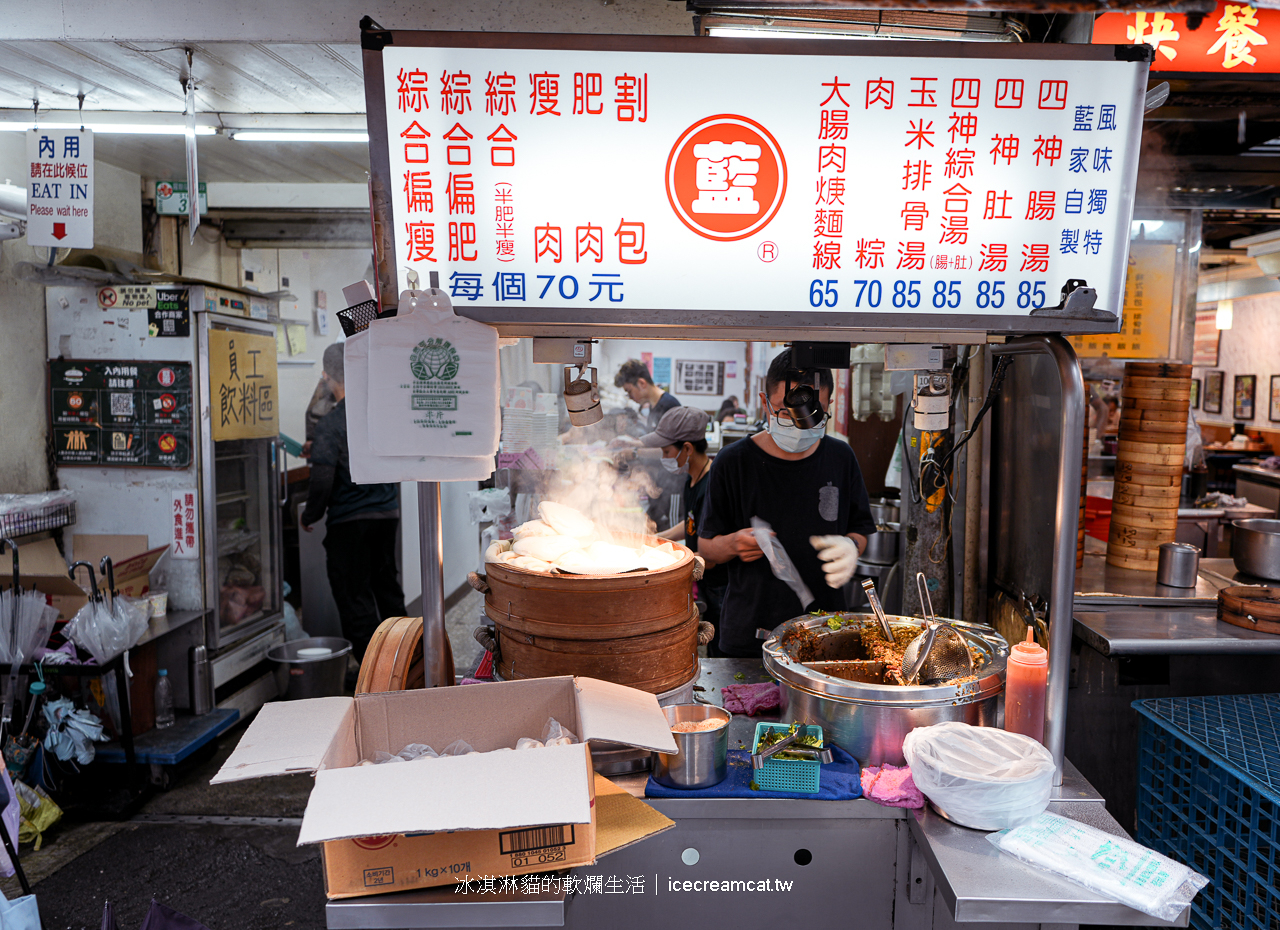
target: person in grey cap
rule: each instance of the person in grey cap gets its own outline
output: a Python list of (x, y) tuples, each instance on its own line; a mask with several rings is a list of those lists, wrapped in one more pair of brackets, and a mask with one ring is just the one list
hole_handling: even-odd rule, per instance
[(356, 658), (361, 660), (374, 631), (384, 618), (405, 615), (404, 595), (398, 579), (395, 550), (398, 535), (399, 489), (395, 483), (356, 485), (350, 475), (344, 371), (344, 343), (334, 343), (324, 351), (322, 376), (337, 404), (316, 424), (311, 452), (310, 479), (307, 502), (300, 521), (307, 533), (327, 513), (325, 543), (328, 580), (337, 606), (344, 637), (351, 641)]
[[(711, 459), (707, 454), (706, 428), (711, 419), (705, 411), (687, 406), (676, 406), (664, 412), (654, 431), (643, 436), (640, 441), (643, 447), (662, 449), (662, 465), (668, 472), (685, 475), (683, 498), (685, 519), (660, 534), (664, 538), (682, 542), (696, 553), (698, 546), (698, 530), (708, 485), (707, 476), (711, 468)], [(720, 607), (728, 581), (726, 569), (708, 562), (707, 570), (697, 585), (697, 594), (708, 606), (703, 618), (717, 627), (717, 635), (709, 645), (708, 656), (719, 656), (717, 645)]]

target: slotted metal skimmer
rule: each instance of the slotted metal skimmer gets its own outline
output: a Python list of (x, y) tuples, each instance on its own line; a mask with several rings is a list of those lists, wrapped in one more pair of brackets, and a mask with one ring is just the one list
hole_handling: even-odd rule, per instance
[(916, 578), (921, 605), (926, 611), (925, 631), (910, 642), (904, 651), (902, 666), (904, 682), (909, 685), (918, 682), (929, 686), (973, 673), (972, 658), (963, 637), (949, 624), (935, 617), (924, 574), (920, 571)]

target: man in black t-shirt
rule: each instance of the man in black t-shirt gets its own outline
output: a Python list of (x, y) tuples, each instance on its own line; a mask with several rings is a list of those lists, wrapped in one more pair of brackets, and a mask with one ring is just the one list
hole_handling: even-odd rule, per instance
[(642, 408), (648, 405), (647, 428), (651, 432), (656, 429), (663, 416), (669, 409), (680, 406), (680, 402), (670, 394), (654, 384), (652, 375), (644, 363), (635, 359), (630, 359), (621, 366), (615, 378), (615, 387), (621, 387), (630, 399)]
[[(825, 436), (825, 424), (809, 429), (797, 428), (783, 404), (788, 372), (796, 379), (789, 348), (772, 361), (761, 398), (766, 410), (767, 430), (726, 448), (716, 456), (709, 474), (707, 497), (699, 528), (699, 552), (710, 561), (727, 564), (728, 584), (720, 618), (719, 647), (729, 657), (759, 657), (761, 644), (754, 634), (758, 627), (771, 628), (810, 609), (840, 610), (846, 608), (842, 587), (850, 580), (875, 524), (856, 457), (848, 444)], [(786, 584), (775, 577), (751, 530), (751, 517), (759, 517), (769, 524), (816, 600), (806, 607)], [(824, 410), (829, 409), (833, 380), (828, 369), (818, 369), (819, 399)], [(816, 372), (801, 373), (810, 382)]]

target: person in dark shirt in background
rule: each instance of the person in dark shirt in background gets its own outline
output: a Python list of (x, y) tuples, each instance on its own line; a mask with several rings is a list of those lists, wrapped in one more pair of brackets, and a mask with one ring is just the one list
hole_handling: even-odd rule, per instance
[(327, 513), (325, 543), (328, 579), (339, 614), (344, 637), (352, 643), (356, 658), (361, 661), (372, 635), (383, 619), (406, 614), (404, 595), (399, 582), (395, 554), (399, 517), (399, 489), (395, 483), (356, 485), (350, 475), (345, 396), (343, 344), (337, 342), (324, 350), (322, 375), (337, 403), (316, 425), (312, 442), (309, 493), (300, 523), (307, 532)]
[(680, 402), (670, 394), (654, 384), (652, 374), (644, 363), (635, 359), (630, 359), (621, 366), (615, 378), (615, 387), (621, 387), (630, 399), (642, 408), (649, 407), (646, 426), (649, 431), (655, 430), (663, 415), (671, 408), (680, 406)]
[[(770, 629), (809, 610), (846, 610), (843, 587), (852, 578), (859, 558), (876, 526), (857, 459), (849, 445), (825, 435), (825, 423), (808, 429), (797, 427), (783, 403), (787, 381), (810, 383), (817, 374), (821, 407), (829, 411), (833, 380), (829, 368), (797, 373), (792, 364), (792, 349), (786, 349), (770, 364), (760, 400), (766, 415), (766, 430), (724, 448), (715, 458), (709, 474), (705, 505), (698, 528), (698, 552), (710, 562), (721, 563), (727, 567), (728, 585), (722, 608), (719, 636), (720, 652), (730, 657), (760, 657), (761, 644), (754, 634), (757, 628)], [(803, 605), (790, 587), (775, 577), (754, 535), (750, 520), (757, 516), (768, 523), (814, 597), (813, 604)]]

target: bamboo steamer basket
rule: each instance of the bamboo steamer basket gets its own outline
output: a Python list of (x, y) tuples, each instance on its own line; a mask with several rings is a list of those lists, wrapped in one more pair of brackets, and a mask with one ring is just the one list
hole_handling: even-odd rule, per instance
[[(422, 645), (424, 620), (420, 617), (393, 617), (386, 620), (376, 629), (365, 652), (355, 690), (356, 694), (418, 689), (425, 688), (425, 669)], [(453, 684), (455, 667), (447, 631), (444, 639), (446, 684)]]
[(1138, 378), (1149, 377), (1155, 377), (1177, 379), (1190, 378), (1192, 373), (1192, 365), (1183, 363), (1169, 362), (1128, 362), (1125, 366), (1125, 374), (1127, 379), (1131, 375)]
[(1218, 619), (1239, 627), (1280, 635), (1280, 589), (1260, 586), (1233, 586), (1221, 589), (1218, 594)]
[(1185, 427), (1187, 416), (1186, 411), (1176, 410), (1142, 409), (1144, 408), (1125, 408), (1121, 412), (1121, 429), (1134, 422), (1149, 423), (1153, 421), (1160, 421), (1179, 424)]
[(1111, 524), (1106, 555), (1109, 566), (1155, 572), (1158, 566), (1159, 545), (1175, 540), (1185, 447), (1186, 426), (1189, 405), (1191, 366), (1177, 363), (1127, 363), (1121, 392), (1122, 404)]
[[(486, 576), (478, 585), (485, 594), (485, 611), (497, 630), (495, 667), (502, 680), (569, 675), (598, 678), (657, 694), (675, 689), (696, 677), (698, 665), (699, 620), (692, 596), (692, 583), (701, 573), (702, 561), (684, 546), (673, 544), (680, 556), (678, 563), (662, 569), (615, 575), (572, 575), (535, 572), (496, 562), (486, 564)], [(666, 542), (656, 537), (642, 538), (651, 546)]]

